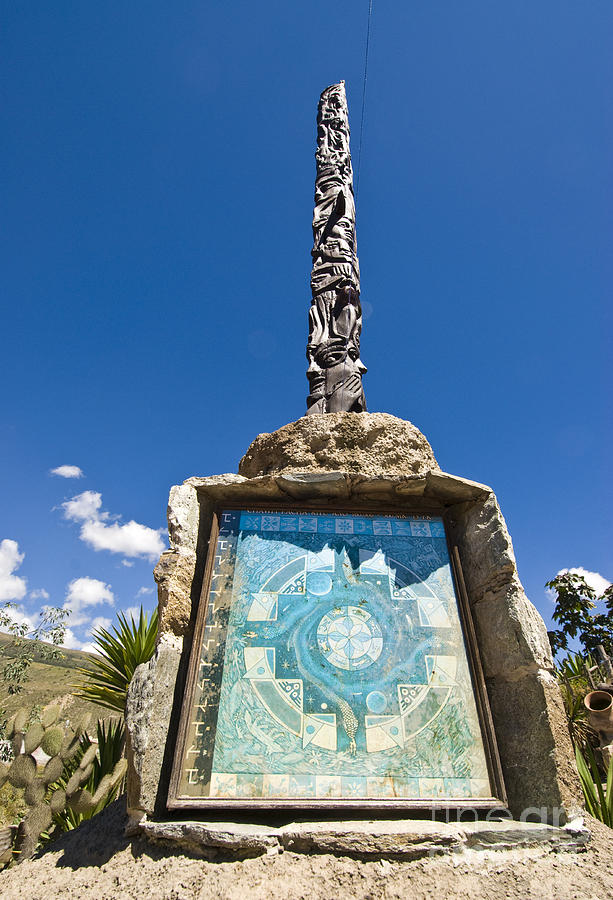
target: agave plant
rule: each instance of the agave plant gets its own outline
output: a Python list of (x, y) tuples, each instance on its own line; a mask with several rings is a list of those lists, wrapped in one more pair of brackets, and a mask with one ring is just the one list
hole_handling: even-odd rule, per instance
[(93, 642), (97, 647), (98, 655), (92, 658), (91, 668), (79, 668), (79, 673), (83, 678), (75, 687), (75, 694), (99, 705), (117, 712), (123, 715), (128, 687), (137, 666), (149, 660), (154, 652), (158, 621), (157, 610), (154, 610), (149, 619), (141, 607), (138, 622), (130, 615), (130, 622), (122, 612), (118, 617), (118, 624), (113, 627), (113, 634), (102, 627), (93, 632)]
[(587, 667), (593, 667), (594, 662), (591, 656), (583, 657), (580, 653), (568, 654), (566, 658), (556, 665), (556, 675), (561, 691), (567, 717), (570, 734), (574, 747), (578, 748), (583, 754), (587, 753), (587, 748), (598, 744), (598, 737), (589, 723), (583, 697), (592, 689), (587, 676)]
[(603, 789), (602, 779), (592, 746), (587, 745), (585, 757), (578, 747), (575, 748), (576, 762), (587, 810), (592, 816), (613, 829), (613, 764), (609, 765), (606, 783)]

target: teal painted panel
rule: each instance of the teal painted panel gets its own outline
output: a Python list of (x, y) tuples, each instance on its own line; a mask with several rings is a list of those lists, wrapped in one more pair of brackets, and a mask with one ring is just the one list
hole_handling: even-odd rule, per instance
[(447, 550), (443, 521), (435, 517), (272, 512), (227, 510), (222, 517), (190, 729), (183, 763), (180, 796), (197, 798), (356, 799), (490, 798), (492, 793)]

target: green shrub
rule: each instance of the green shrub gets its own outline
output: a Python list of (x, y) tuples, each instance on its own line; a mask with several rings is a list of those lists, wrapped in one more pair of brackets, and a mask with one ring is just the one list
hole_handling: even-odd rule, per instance
[(128, 687), (137, 666), (148, 661), (154, 653), (158, 622), (157, 610), (153, 611), (149, 620), (141, 607), (138, 623), (131, 617), (129, 622), (121, 612), (118, 617), (118, 625), (113, 627), (113, 633), (101, 628), (93, 632), (93, 640), (98, 649), (98, 654), (92, 660), (92, 669), (79, 669), (79, 673), (85, 678), (75, 685), (76, 695), (123, 715)]

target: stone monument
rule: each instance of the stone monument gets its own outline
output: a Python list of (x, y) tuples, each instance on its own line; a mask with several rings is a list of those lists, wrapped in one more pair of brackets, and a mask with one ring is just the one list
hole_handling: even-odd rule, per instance
[[(170, 548), (155, 567), (160, 615), (157, 649), (152, 661), (138, 668), (128, 693), (128, 808), (134, 828), (156, 840), (174, 840), (203, 852), (261, 853), (287, 849), (417, 856), (433, 850), (539, 843), (575, 847), (586, 839), (580, 828), (559, 828), (581, 809), (581, 796), (545, 625), (521, 586), (509, 534), (492, 488), (441, 471), (429, 443), (414, 425), (385, 413), (366, 413), (359, 348), (361, 321), (349, 133), (344, 82), (325, 89), (319, 103), (311, 309), (309, 319), (307, 416), (252, 441), (235, 474), (194, 477), (171, 489), (168, 510)], [(469, 826), (432, 821), (468, 807), (480, 821)], [(491, 822), (491, 813), (502, 810), (503, 821)], [(388, 818), (373, 822), (378, 810)]]

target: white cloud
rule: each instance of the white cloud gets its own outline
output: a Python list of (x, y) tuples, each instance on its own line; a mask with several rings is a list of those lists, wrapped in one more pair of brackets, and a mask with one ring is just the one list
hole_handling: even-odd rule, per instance
[(164, 543), (161, 536), (163, 529), (156, 530), (132, 520), (122, 525), (117, 522), (109, 523), (109, 513), (101, 511), (102, 500), (100, 492), (85, 491), (62, 504), (64, 515), (69, 520), (82, 522), (80, 538), (96, 551), (104, 550), (130, 557), (144, 557), (152, 561), (156, 559), (164, 549)]
[(98, 629), (103, 629), (107, 630), (111, 627), (112, 621), (111, 619), (103, 616), (97, 616), (92, 620), (88, 629), (88, 633), (92, 633)]
[(134, 566), (134, 562), (126, 559), (121, 559), (121, 563), (124, 567), (131, 568)]
[(152, 594), (154, 589), (153, 586), (144, 586), (140, 588), (139, 588), (136, 595), (137, 598), (143, 596), (147, 595)]
[(27, 583), (25, 578), (14, 574), (25, 558), (25, 554), (19, 552), (18, 542), (5, 538), (0, 544), (0, 601), (9, 601), (20, 600), (26, 595)]
[(70, 611), (70, 625), (76, 627), (89, 623), (91, 618), (85, 611), (87, 608), (105, 603), (114, 605), (114, 596), (110, 586), (99, 580), (85, 576), (74, 580), (69, 583), (65, 602), (63, 608)]
[(53, 475), (68, 479), (76, 479), (84, 477), (84, 474), (80, 467), (73, 465), (62, 465), (58, 467), (50, 470), (50, 474)]
[(69, 628), (66, 628), (65, 631), (62, 646), (69, 649), (80, 649), (80, 642), (77, 638), (73, 631)]
[(102, 502), (101, 493), (92, 491), (86, 491), (61, 504), (64, 510), (64, 517), (73, 521), (81, 521), (96, 520), (108, 517), (108, 514), (99, 513)]
[(82, 650), (81, 651), (97, 655), (100, 655), (100, 649), (97, 645), (92, 642), (88, 642), (81, 645), (78, 649)]
[(571, 567), (573, 568), (563, 569), (558, 572), (556, 577), (563, 574), (570, 573), (582, 576), (586, 582), (596, 593), (599, 597), (607, 588), (611, 583), (599, 573), (590, 571), (582, 567)]
[(50, 596), (48, 592), (44, 589), (35, 589), (30, 592), (29, 597), (31, 599), (39, 599), (48, 600)]
[(11, 607), (2, 610), (2, 613), (18, 625), (27, 625), (27, 632), (34, 631), (35, 625), (32, 620), (24, 611), (22, 607)]
[(81, 530), (81, 539), (95, 550), (109, 550), (110, 552), (123, 554), (129, 557), (145, 557), (153, 561), (160, 555), (164, 548), (164, 544), (160, 535), (162, 530), (156, 530), (132, 521), (122, 525), (115, 523), (109, 525), (102, 521), (91, 520), (84, 523)]
[(140, 607), (134, 606), (126, 608), (122, 611), (127, 620), (130, 621), (131, 618), (138, 622), (140, 615)]

